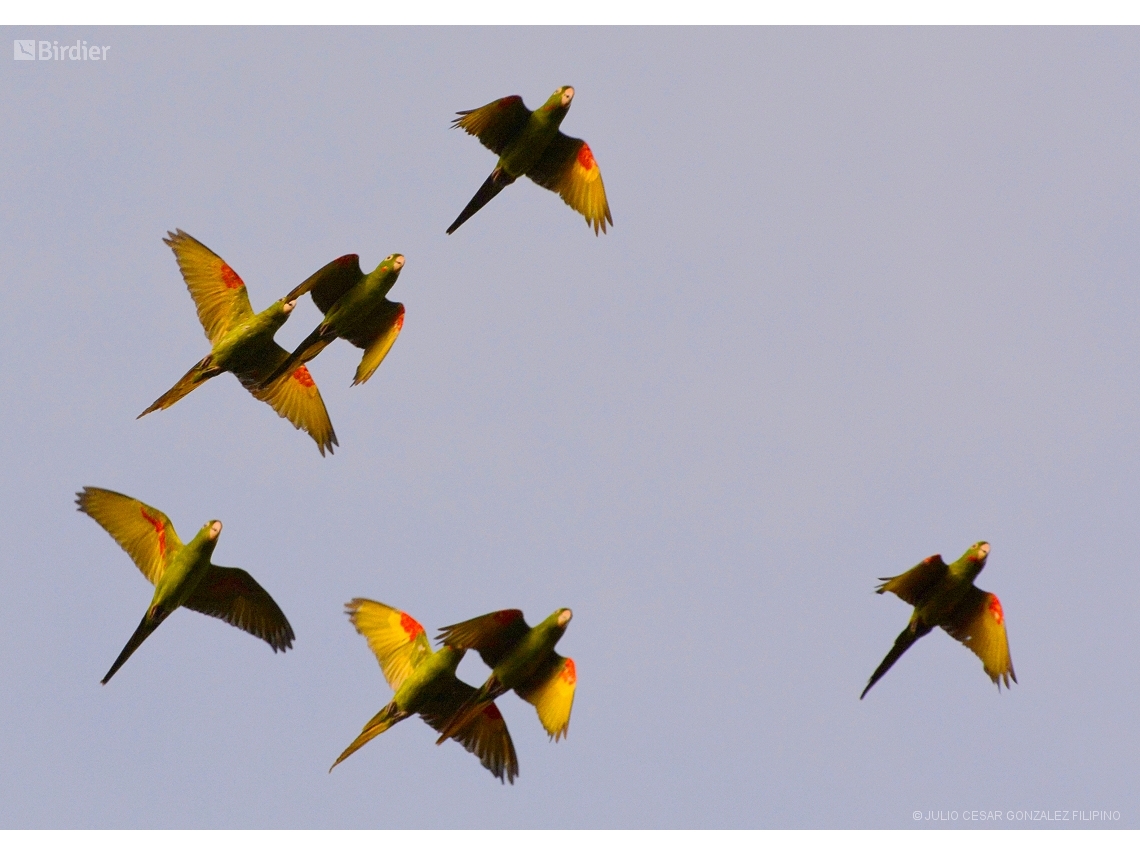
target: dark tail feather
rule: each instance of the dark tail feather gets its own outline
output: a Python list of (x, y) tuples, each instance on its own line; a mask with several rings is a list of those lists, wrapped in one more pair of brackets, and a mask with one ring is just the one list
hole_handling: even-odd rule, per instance
[(861, 701), (871, 688), (916, 641), (931, 631), (931, 627), (913, 629), (909, 625), (897, 638), (892, 648), (873, 674), (864, 690), (860, 696)]
[(268, 377), (257, 385), (258, 390), (266, 388), (284, 374), (293, 372), (300, 366), (317, 356), (329, 343), (337, 338), (336, 334), (331, 332), (323, 333), (325, 325), (323, 321), (295, 350), (290, 356), (286, 357)]
[(514, 178), (498, 167), (496, 167), (458, 217), (447, 230), (447, 234), (451, 234), (475, 213), (486, 204), (505, 187), (514, 182)]
[(110, 669), (100, 683), (105, 685), (150, 634), (158, 627), (168, 614), (164, 611), (160, 611), (152, 618), (149, 608), (148, 611)]
[(167, 409), (202, 383), (218, 374), (223, 373), (221, 369), (210, 369), (209, 364), (212, 358), (212, 354), (207, 356), (192, 368), (168, 391), (159, 398), (148, 408), (141, 413), (137, 419), (159, 409)]

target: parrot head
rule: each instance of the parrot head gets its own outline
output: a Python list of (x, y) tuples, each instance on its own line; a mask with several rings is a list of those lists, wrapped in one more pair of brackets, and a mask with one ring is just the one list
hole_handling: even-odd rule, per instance
[(552, 111), (560, 119), (568, 110), (574, 95), (574, 89), (570, 86), (563, 86), (556, 90), (537, 112), (551, 113)]

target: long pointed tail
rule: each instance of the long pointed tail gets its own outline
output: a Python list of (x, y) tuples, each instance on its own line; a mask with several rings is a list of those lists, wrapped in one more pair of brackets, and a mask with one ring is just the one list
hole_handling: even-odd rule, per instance
[(348, 746), (331, 766), (329, 772), (348, 757), (354, 753), (365, 744), (397, 723), (410, 715), (400, 712), (394, 700), (374, 716), (364, 727), (360, 735)]
[(220, 369), (210, 369), (210, 363), (213, 355), (208, 355), (188, 371), (177, 383), (136, 418), (140, 418), (158, 409), (165, 409), (171, 406), (205, 381), (224, 372)]
[(505, 187), (514, 182), (515, 178), (504, 171), (496, 167), (464, 209), (447, 230), (447, 234), (451, 234), (495, 196)]
[(101, 682), (101, 684), (106, 684), (150, 634), (158, 627), (169, 613), (164, 611), (159, 611), (153, 617), (149, 608), (139, 625)]
[(323, 321), (294, 351), (291, 355), (285, 358), (267, 378), (258, 384), (257, 389), (265, 389), (283, 375), (294, 372), (302, 365), (314, 358), (330, 343), (338, 337), (335, 332), (325, 330), (325, 325)]
[(861, 701), (871, 688), (916, 641), (930, 632), (932, 627), (921, 627), (913, 628), (909, 626), (898, 636), (892, 648), (873, 674), (864, 690), (860, 696)]

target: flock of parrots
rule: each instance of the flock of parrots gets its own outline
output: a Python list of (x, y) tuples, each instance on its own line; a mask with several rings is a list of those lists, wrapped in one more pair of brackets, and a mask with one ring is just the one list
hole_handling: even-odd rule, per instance
[[(404, 305), (386, 299), (405, 263), (404, 255), (392, 254), (366, 276), (356, 255), (345, 255), (324, 266), (284, 297), (255, 315), (242, 280), (219, 256), (180, 229), (164, 240), (172, 248), (212, 350), (138, 417), (169, 407), (210, 378), (231, 371), (249, 392), (314, 439), (322, 456), (339, 444), (319, 391), (305, 364), (340, 337), (365, 351), (352, 384), (366, 383), (386, 356), (403, 327)], [(571, 609), (560, 608), (535, 627), (527, 625), (520, 610), (501, 610), (440, 629), (441, 648), (433, 652), (422, 624), (406, 613), (373, 600), (356, 598), (346, 605), (350, 620), (369, 645), (394, 693), (392, 701), (375, 715), (329, 770), (402, 719), (417, 713), (440, 734), (437, 745), (454, 738), (499, 780), (514, 783), (519, 760), (495, 699), (511, 690), (535, 707), (545, 731), (556, 741), (567, 733), (576, 684), (575, 662), (553, 651), (572, 617)], [(139, 625), (103, 679), (105, 685), (148, 636), (180, 605), (219, 618), (267, 642), (276, 651), (290, 648), (296, 635), (273, 598), (244, 570), (214, 565), (211, 560), (223, 523), (211, 519), (185, 544), (163, 512), (126, 495), (90, 486), (78, 494), (77, 505), (111, 535), (155, 587), (154, 596)], [(522, 174), (558, 194), (598, 232), (613, 224), (599, 168), (587, 143), (559, 132), (574, 95), (573, 87), (564, 86), (532, 113), (517, 95), (499, 99), (476, 110), (460, 112), (452, 127), (464, 129), (500, 157), (494, 170), (446, 232), (451, 233)], [(973, 586), (988, 557), (990, 545), (979, 541), (950, 566), (935, 554), (900, 576), (882, 579), (877, 592), (892, 592), (915, 608), (909, 623), (868, 682), (861, 698), (915, 641), (939, 626), (976, 653), (993, 682), (1015, 680), (999, 598)], [(306, 292), (325, 318), (290, 355), (273, 338)], [(479, 690), (457, 679), (456, 668), (469, 648), (477, 651), (492, 672)]]

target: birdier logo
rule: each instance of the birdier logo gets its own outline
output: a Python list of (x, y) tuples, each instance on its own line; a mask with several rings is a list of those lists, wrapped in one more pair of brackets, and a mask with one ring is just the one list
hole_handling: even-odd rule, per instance
[(60, 45), (58, 41), (37, 41), (33, 39), (15, 39), (13, 47), (13, 60), (44, 60), (105, 61), (111, 46), (89, 45), (86, 40), (77, 39), (75, 43)]

